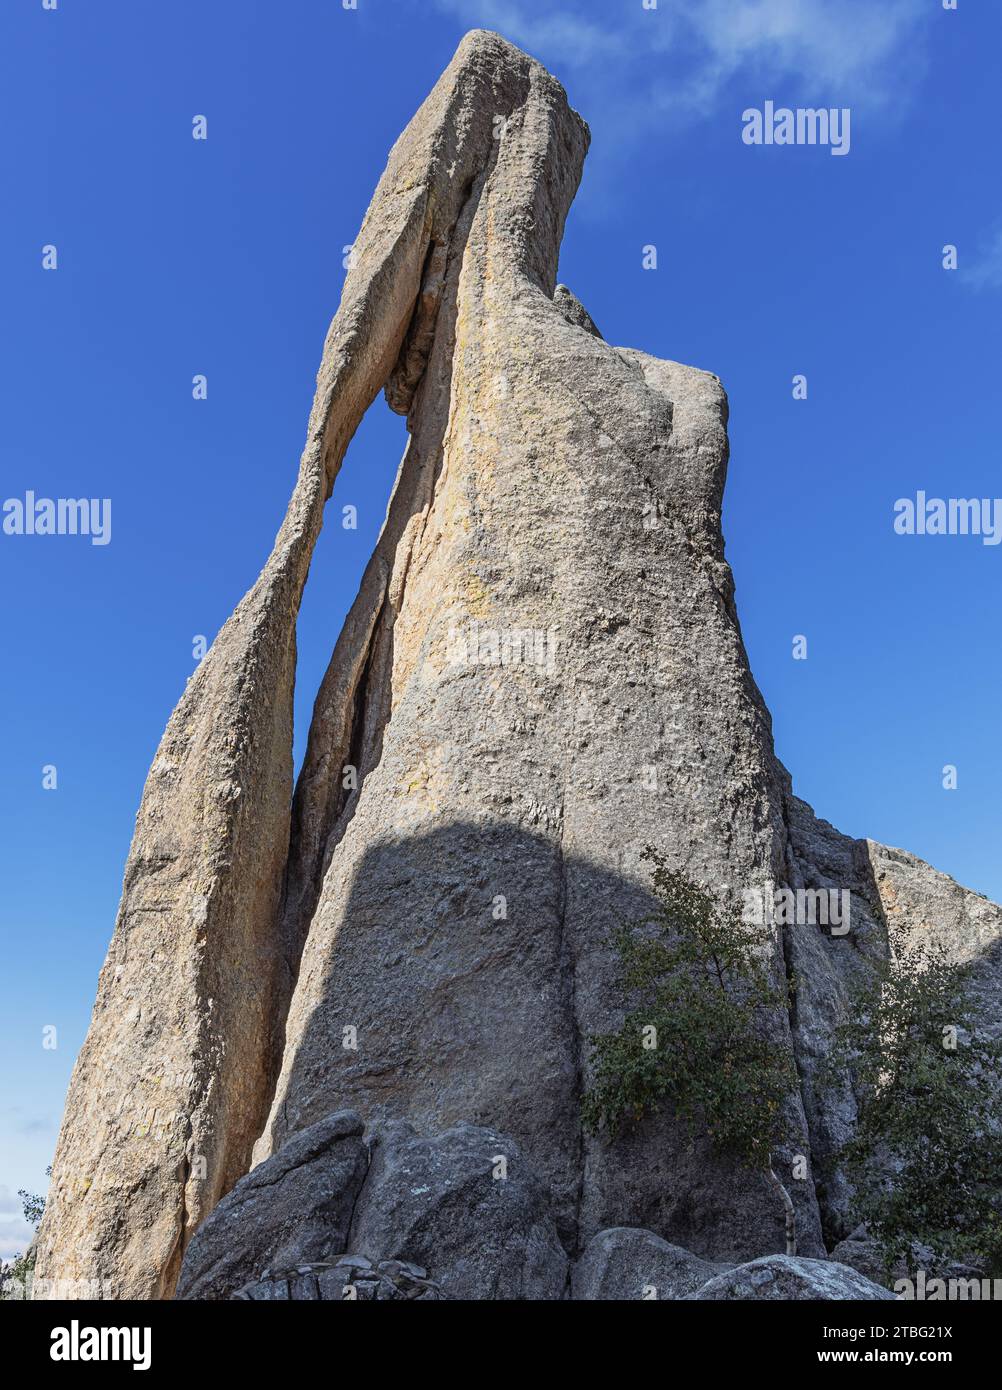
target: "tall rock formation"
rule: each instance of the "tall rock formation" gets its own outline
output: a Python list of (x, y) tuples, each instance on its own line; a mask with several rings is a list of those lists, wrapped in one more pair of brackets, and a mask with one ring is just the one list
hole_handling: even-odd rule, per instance
[[(741, 639), (719, 522), (727, 456), (726, 394), (712, 374), (609, 345), (555, 272), (564, 221), (579, 181), (589, 132), (549, 73), (496, 35), (472, 32), (392, 151), (356, 244), (356, 256), (326, 342), (301, 470), (286, 518), (261, 577), (223, 629), (173, 714), (144, 790), (118, 919), (89, 1034), (72, 1079), (37, 1260), (42, 1281), (97, 1281), (96, 1296), (170, 1297), (189, 1235), (252, 1163), (331, 1113), (353, 1108), (370, 1124), (407, 1120), (425, 1134), (467, 1122), (511, 1134), (548, 1187), (560, 1237), (571, 1252), (604, 1227), (641, 1226), (711, 1259), (742, 1260), (782, 1249), (782, 1219), (769, 1184), (728, 1168), (662, 1118), (612, 1146), (583, 1137), (578, 1115), (590, 1034), (610, 1025), (621, 1007), (607, 932), (647, 904), (641, 849), (654, 842), (693, 877), (733, 892), (766, 885), (853, 890), (852, 931), (838, 939), (813, 926), (762, 933), (774, 970), (801, 978), (793, 1012), (774, 1021), (796, 1056), (803, 1086), (789, 1106), (786, 1163), (806, 1159), (806, 1176), (794, 1185), (802, 1255), (819, 1256), (843, 1234), (845, 1195), (832, 1155), (853, 1120), (853, 1098), (822, 1096), (814, 1084), (847, 977), (886, 945), (886, 913), (906, 913), (915, 931), (938, 930), (995, 970), (1002, 911), (899, 852), (844, 838), (793, 797)], [(291, 721), (296, 615), (326, 499), (358, 420), (381, 388), (411, 435), (382, 531), (317, 698), (304, 767), (292, 798)]]

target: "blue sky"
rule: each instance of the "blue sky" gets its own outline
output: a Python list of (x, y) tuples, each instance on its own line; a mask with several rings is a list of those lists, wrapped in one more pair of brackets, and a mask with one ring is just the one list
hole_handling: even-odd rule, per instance
[[(892, 507), (899, 496), (1000, 497), (998, 441), (1002, 227), (996, 147), (1002, 8), (970, 0), (944, 11), (939, 0), (692, 0), (644, 9), (640, 0), (357, 0), (148, 0), (5, 0), (0, 21), (2, 383), (0, 497), (110, 497), (111, 544), (70, 536), (0, 536), (4, 619), (0, 831), (3, 849), (0, 1140), (0, 1255), (24, 1244), (16, 1188), (43, 1190), (70, 1069), (86, 1030), (143, 781), (166, 720), (194, 666), (193, 639), (213, 636), (264, 562), (293, 483), (325, 330), (339, 300), (343, 262), (392, 143), (471, 26), (497, 28), (555, 70), (593, 130), (593, 145), (564, 244), (561, 272), (610, 340), (718, 372), (730, 394), (732, 457), (724, 524), (745, 638), (797, 791), (844, 831), (907, 847), (975, 889), (1001, 899), (998, 696), (1002, 666), (1001, 549), (970, 536), (895, 536)], [(299, 627), (298, 756), (316, 687), (377, 531), (404, 442), (404, 424), (377, 401), (351, 449), (331, 506), (358, 506), (357, 532), (329, 524), (319, 546)], [(765, 103), (851, 108), (851, 152), (837, 159), (824, 147), (751, 147), (741, 142), (742, 111)], [(942, 268), (943, 245), (958, 246), (958, 270)], [(793, 375), (807, 375), (807, 400), (792, 398)], [(807, 661), (791, 658), (795, 635), (808, 637)], [(57, 270), (42, 269), (42, 246), (57, 247)], [(642, 269), (642, 247), (654, 244), (658, 269)], [(207, 376), (207, 399), (192, 399), (194, 375)], [(194, 116), (206, 116), (208, 139), (192, 140)], [(942, 788), (945, 765), (957, 766), (957, 789)]]

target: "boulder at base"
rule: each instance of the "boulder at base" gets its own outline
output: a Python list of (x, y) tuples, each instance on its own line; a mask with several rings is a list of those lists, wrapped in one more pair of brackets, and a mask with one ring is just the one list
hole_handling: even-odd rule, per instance
[(356, 1112), (338, 1111), (294, 1136), (283, 1148), (240, 1180), (195, 1233), (185, 1255), (176, 1296), (183, 1300), (224, 1300), (270, 1266), (284, 1269), (339, 1256), (348, 1248), (347, 1236), (352, 1211), (368, 1167), (368, 1151), (361, 1137), (365, 1127)]
[(640, 1228), (616, 1227), (599, 1232), (591, 1239), (575, 1265), (572, 1276), (572, 1296), (574, 1300), (679, 1300), (695, 1292), (716, 1276), (726, 1273), (734, 1266), (705, 1260), (687, 1250), (669, 1243), (651, 1231)]
[(558, 1300), (564, 1297), (569, 1262), (558, 1238), (547, 1192), (513, 1140), (494, 1131), (463, 1122), (434, 1137), (420, 1136), (405, 1122), (393, 1122), (377, 1135), (369, 1174), (359, 1198), (351, 1230), (351, 1248), (378, 1253), (379, 1258), (411, 1261), (426, 1268), (449, 1296), (465, 1300)]
[(738, 1266), (712, 1279), (696, 1292), (686, 1296), (687, 1301), (773, 1300), (780, 1301), (896, 1300), (892, 1292), (868, 1279), (850, 1267), (835, 1262), (776, 1255), (771, 1255)]

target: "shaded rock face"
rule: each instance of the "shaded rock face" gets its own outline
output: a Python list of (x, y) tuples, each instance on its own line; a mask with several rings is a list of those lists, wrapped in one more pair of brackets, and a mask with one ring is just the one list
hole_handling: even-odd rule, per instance
[(842, 1300), (895, 1301), (895, 1295), (851, 1268), (833, 1261), (823, 1261), (774, 1255), (749, 1262), (712, 1279), (695, 1292), (686, 1296), (689, 1301), (838, 1301)]
[(569, 1265), (551, 1214), (549, 1195), (513, 1141), (490, 1130), (464, 1123), (432, 1138), (417, 1135), (411, 1126), (400, 1122), (388, 1126), (377, 1136), (369, 1175), (357, 1204), (351, 1230), (352, 1246), (427, 1265), (448, 1295), (465, 1300), (558, 1300), (564, 1296)]
[(968, 890), (907, 852), (866, 840), (851, 840), (818, 818), (807, 804), (789, 794), (785, 799), (787, 882), (792, 888), (841, 888), (851, 893), (851, 931), (841, 938), (806, 926), (784, 929), (784, 952), (788, 968), (798, 982), (791, 1014), (792, 1037), (811, 1143), (812, 1168), (828, 1250), (848, 1235), (856, 1223), (850, 1219), (848, 1187), (834, 1156), (851, 1133), (857, 1107), (849, 1087), (821, 1089), (817, 1070), (829, 1049), (833, 1029), (845, 1012), (846, 986), (877, 957), (888, 953), (888, 928), (902, 928), (909, 945), (930, 937), (946, 943), (954, 960), (974, 963), (973, 990), (996, 1037), (1002, 1030), (1002, 908)]
[(365, 1257), (346, 1255), (336, 1262), (306, 1264), (286, 1272), (264, 1271), (261, 1278), (248, 1284), (230, 1297), (235, 1301), (444, 1301), (448, 1298), (439, 1285), (427, 1278), (425, 1270), (397, 1261), (382, 1261), (375, 1265)]
[[(558, 1300), (564, 1297), (569, 1263), (551, 1216), (549, 1195), (511, 1138), (465, 1123), (436, 1136), (419, 1136), (407, 1123), (391, 1123), (363, 1146), (360, 1117), (349, 1111), (334, 1114), (294, 1136), (273, 1156), (244, 1177), (204, 1222), (187, 1249), (177, 1290), (178, 1298), (219, 1300), (239, 1295), (262, 1300), (429, 1298), (442, 1296), (468, 1300)], [(435, 1290), (423, 1285), (429, 1267), (435, 1272)], [(373, 1256), (348, 1256), (347, 1250), (374, 1252)]]
[(352, 1213), (368, 1168), (368, 1151), (362, 1140), (364, 1125), (356, 1113), (344, 1110), (297, 1134), (278, 1154), (243, 1177), (203, 1223), (188, 1246), (176, 1292), (177, 1297), (214, 1300), (227, 1297), (270, 1265), (283, 1270), (341, 1255), (347, 1248)]
[(893, 1287), (900, 1280), (912, 1278), (914, 1270), (921, 1269), (939, 1278), (962, 1280), (982, 1278), (986, 1271), (974, 1265), (955, 1260), (945, 1260), (928, 1247), (917, 1243), (913, 1244), (910, 1263), (899, 1259), (888, 1272), (880, 1244), (867, 1234), (865, 1228), (860, 1228), (835, 1246), (831, 1253), (831, 1259), (852, 1268), (875, 1282)]
[[(578, 1117), (590, 1036), (622, 1017), (608, 930), (648, 906), (641, 849), (654, 842), (692, 877), (732, 893), (765, 886), (852, 890), (851, 931), (837, 939), (816, 925), (761, 931), (772, 970), (801, 980), (790, 1015), (773, 1020), (801, 1070), (777, 1164), (792, 1188), (802, 1254), (820, 1255), (846, 1233), (848, 1195), (833, 1155), (854, 1121), (853, 1094), (822, 1095), (815, 1080), (851, 976), (886, 949), (886, 917), (904, 913), (911, 930), (945, 932), (959, 952), (984, 957), (986, 998), (996, 978), (1002, 912), (906, 855), (842, 836), (794, 797), (743, 649), (719, 521), (727, 459), (726, 396), (713, 374), (605, 343), (581, 302), (555, 279), (563, 223), (580, 178), (589, 132), (552, 76), (494, 34), (471, 33), (392, 151), (357, 240), (340, 307), (327, 336), (299, 478), (270, 559), (182, 695), (144, 789), (119, 914), (89, 1034), (72, 1078), (37, 1259), (42, 1281), (89, 1281), (121, 1298), (170, 1297), (191, 1236), (240, 1176), (334, 1112), (350, 1107), (375, 1127), (403, 1121), (432, 1136), (467, 1123), (509, 1135), (549, 1195), (562, 1246), (575, 1253), (598, 1231), (623, 1224), (648, 1229), (709, 1259), (738, 1260), (783, 1247), (782, 1219), (767, 1179), (734, 1171), (662, 1116), (612, 1146), (583, 1136)], [(408, 419), (409, 442), (379, 540), (317, 696), (304, 765), (292, 797), (291, 719), (296, 615), (326, 498), (360, 417), (379, 391)]]
[(727, 1272), (728, 1266), (706, 1261), (679, 1247), (668, 1243), (651, 1231), (634, 1228), (611, 1228), (592, 1237), (574, 1266), (571, 1283), (572, 1297), (575, 1301), (679, 1300), (695, 1292), (713, 1278)]

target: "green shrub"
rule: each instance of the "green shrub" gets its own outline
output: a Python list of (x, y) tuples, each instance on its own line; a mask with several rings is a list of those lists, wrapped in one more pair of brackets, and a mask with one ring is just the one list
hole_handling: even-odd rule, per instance
[(792, 1201), (772, 1169), (772, 1150), (782, 1136), (784, 1104), (797, 1085), (797, 1074), (787, 1045), (776, 1037), (776, 1013), (788, 1007), (790, 984), (775, 985), (762, 950), (761, 931), (743, 921), (737, 909), (723, 912), (704, 889), (668, 866), (662, 853), (648, 848), (643, 857), (653, 862), (652, 892), (658, 907), (651, 920), (619, 928), (610, 935), (621, 959), (619, 984), (631, 1003), (619, 1030), (590, 1037), (593, 1082), (583, 1098), (582, 1119), (587, 1130), (612, 1136), (668, 1104), (692, 1134), (706, 1134), (715, 1150), (771, 1177), (786, 1209), (788, 1253), (796, 1253)]
[(855, 1188), (856, 1214), (879, 1244), (888, 1273), (902, 1260), (913, 1274), (919, 1259), (915, 1245), (931, 1247), (939, 1264), (948, 1259), (976, 1259), (994, 1274), (1002, 1272), (1002, 1137), (999, 1128), (999, 1097), (1002, 1086), (1002, 1047), (985, 1033), (985, 1018), (971, 990), (971, 966), (952, 962), (945, 947), (935, 942), (911, 944), (900, 930), (891, 934), (891, 955), (851, 991), (846, 1019), (837, 1030), (828, 1074), (851, 1074), (859, 1100), (855, 1133), (840, 1154)]

